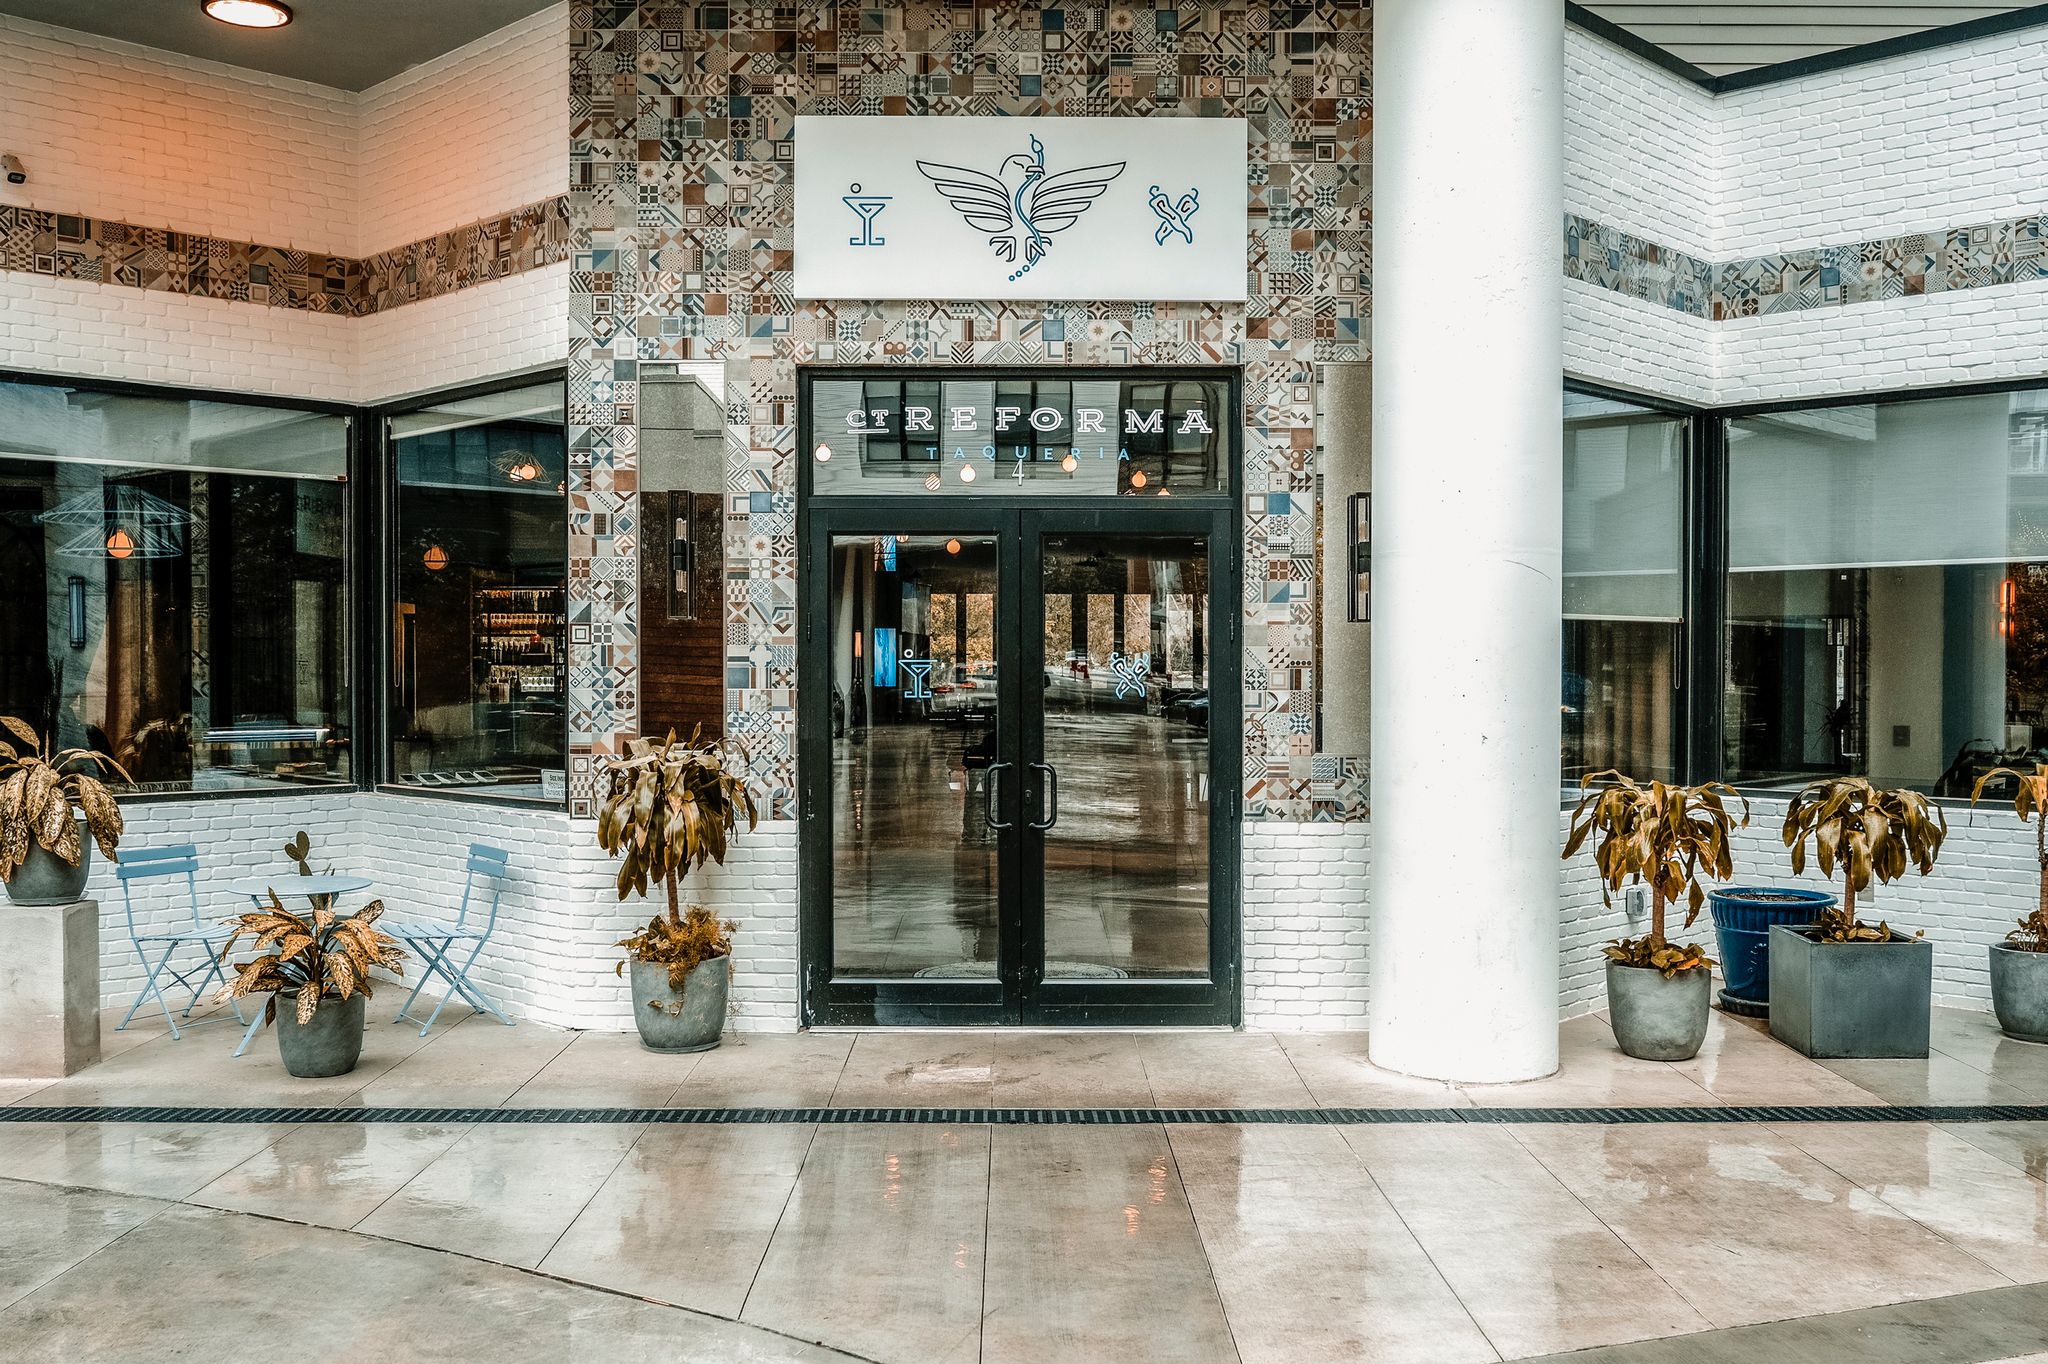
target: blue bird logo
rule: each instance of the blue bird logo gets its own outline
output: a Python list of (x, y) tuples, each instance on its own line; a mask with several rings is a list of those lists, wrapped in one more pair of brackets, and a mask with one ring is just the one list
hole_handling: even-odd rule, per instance
[(1035, 135), (1029, 138), (1030, 152), (1006, 156), (994, 174), (975, 169), (919, 160), (916, 166), (971, 227), (985, 234), (998, 259), (1019, 266), (1007, 277), (1013, 282), (1027, 273), (1047, 254), (1051, 235), (1067, 229), (1125, 169), (1126, 162), (1098, 164), (1047, 175), (1043, 143)]

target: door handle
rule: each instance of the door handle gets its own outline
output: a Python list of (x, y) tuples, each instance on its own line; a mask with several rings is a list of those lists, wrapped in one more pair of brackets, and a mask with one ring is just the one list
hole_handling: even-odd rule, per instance
[(1029, 827), (1039, 831), (1051, 830), (1058, 821), (1058, 787), (1056, 770), (1048, 764), (1037, 762), (1030, 766), (1043, 775), (1044, 783), (1043, 791), (1047, 812), (1043, 822), (1032, 822)]
[(1013, 827), (1013, 822), (999, 820), (997, 816), (1000, 800), (1000, 773), (1013, 765), (1007, 762), (991, 763), (985, 770), (984, 801), (984, 817), (986, 825), (991, 829), (1004, 830)]

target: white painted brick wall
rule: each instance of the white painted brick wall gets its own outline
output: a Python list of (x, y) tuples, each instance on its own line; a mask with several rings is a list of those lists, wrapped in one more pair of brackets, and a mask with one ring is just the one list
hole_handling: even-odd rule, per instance
[(378, 403), (435, 389), (564, 363), (567, 351), (570, 262), (565, 261), (363, 318), (348, 324), (355, 349), (355, 400)]
[[(1599, 40), (1573, 30), (1567, 42), (1567, 208), (1667, 245), (1718, 260), (2048, 213), (2048, 196), (2037, 170), (2048, 150), (2048, 27), (2037, 27), (1714, 98)], [(1709, 323), (1583, 283), (1567, 281), (1565, 329), (1568, 374), (1692, 401), (1726, 403), (1827, 396), (1954, 383), (2037, 379), (2048, 375), (2048, 284), (2030, 283)]]
[(349, 93), (0, 15), (0, 146), (22, 157), (31, 177), (22, 187), (0, 184), (0, 202), (332, 253), (350, 253), (354, 241), (358, 125), (357, 98)]
[(354, 401), (358, 321), (320, 314), (20, 273), (0, 272), (0, 367), (82, 379), (103, 378), (331, 401)]
[(1792, 247), (1837, 243), (2007, 218), (2048, 210), (2039, 168), (2048, 158), (2048, 30), (2037, 27), (1722, 96), (1721, 208), (1717, 250), (1722, 256), (1753, 255)]
[[(300, 827), (312, 833), (318, 865), (369, 876), (395, 916), (427, 921), (452, 918), (460, 898), (467, 845), (475, 840), (509, 851), (513, 872), (494, 941), (478, 965), (478, 977), (513, 1016), (559, 1026), (624, 1031), (632, 1026), (626, 985), (613, 971), (621, 955), (613, 945), (658, 909), (659, 902), (617, 902), (611, 862), (596, 849), (589, 826), (559, 813), (383, 793), (318, 793), (298, 796), (132, 804), (128, 811), (129, 847), (194, 841), (203, 858), (202, 909), (210, 920), (243, 908), (223, 887), (239, 877), (273, 871), (283, 887), (294, 873), (278, 849)], [(1243, 827), (1243, 1017), (1248, 1028), (1293, 1031), (1361, 1030), (1366, 1026), (1370, 864), (1370, 825), (1258, 822)], [(1952, 811), (1950, 843), (1934, 875), (1888, 887), (1866, 901), (1870, 911), (1935, 942), (1937, 1003), (1987, 1008), (1986, 949), (2034, 905), (2036, 878), (2031, 831), (2000, 811)], [(763, 824), (686, 889), (686, 898), (737, 921), (734, 1027), (790, 1031), (799, 1019), (797, 837), (793, 821)], [(1604, 907), (1589, 854), (1561, 863), (1560, 1017), (1604, 1008), (1603, 943), (1647, 928), (1644, 907), (1623, 895)], [(108, 866), (97, 862), (89, 892), (102, 901), (103, 998), (124, 1008), (140, 987), (141, 971), (127, 939), (122, 899)], [(1735, 843), (1737, 882), (1793, 882), (1777, 833), (1784, 802), (1764, 798)], [(147, 932), (181, 912), (162, 887), (143, 892), (138, 919)], [(1712, 925), (1705, 914), (1684, 938), (1712, 945)]]
[(1714, 403), (1717, 391), (1715, 323), (1617, 293), (1586, 281), (1564, 280), (1564, 366), (1567, 376), (1648, 394), (1703, 404)]
[[(0, 184), (0, 201), (332, 253), (365, 255), (547, 198), (567, 188), (568, 108), (567, 4), (560, 3), (357, 95), (0, 16), (0, 148), (22, 155), (32, 178), (20, 188)], [(0, 368), (342, 401), (374, 401), (562, 362), (566, 349), (566, 263), (356, 321), (276, 308), (0, 271)]]
[(1713, 258), (1719, 118), (1713, 97), (1697, 86), (1577, 28), (1569, 28), (1565, 56), (1565, 208), (1697, 256)]
[(1243, 826), (1242, 929), (1243, 1013), (1246, 1027), (1282, 1030), (1346, 1030), (1366, 1027), (1368, 920), (1369, 825), (1362, 823), (1295, 823), (1248, 821)]
[(359, 98), (361, 195), (354, 254), (367, 255), (567, 192), (570, 127), (568, 6), (561, 2), (365, 90)]
[[(223, 888), (239, 877), (275, 871), (281, 891), (295, 872), (279, 850), (298, 828), (312, 834), (316, 865), (367, 876), (395, 919), (450, 921), (460, 901), (467, 846), (477, 840), (510, 852), (511, 874), (494, 939), (477, 965), (477, 978), (512, 1016), (559, 1026), (627, 1031), (632, 1025), (627, 985), (612, 969), (624, 955), (612, 945), (659, 909), (659, 903), (617, 902), (611, 862), (597, 849), (588, 822), (573, 823), (561, 813), (380, 793), (323, 793), (303, 796), (136, 803), (126, 811), (131, 848), (189, 841), (198, 844), (206, 874), (200, 888), (202, 913), (211, 921), (245, 908)], [(733, 1026), (786, 1031), (795, 1027), (797, 935), (795, 825), (766, 823), (735, 844), (724, 866), (710, 868), (684, 888), (687, 898), (738, 922)], [(142, 972), (129, 940), (122, 896), (109, 866), (96, 862), (89, 893), (102, 902), (102, 998), (125, 1008), (141, 987)], [(146, 933), (182, 915), (182, 881), (138, 892), (137, 919)]]

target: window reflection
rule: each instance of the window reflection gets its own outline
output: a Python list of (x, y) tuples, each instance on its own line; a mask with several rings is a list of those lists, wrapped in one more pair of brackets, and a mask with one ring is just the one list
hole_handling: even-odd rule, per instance
[(1565, 483), (1563, 669), (1561, 695), (1562, 775), (1568, 785), (1588, 773), (1614, 767), (1642, 780), (1675, 777), (1677, 654), (1680, 630), (1684, 422), (1668, 415), (1584, 395), (1567, 393), (1564, 441)]
[(345, 484), (348, 423), (344, 418), (255, 405), (114, 395), (73, 387), (0, 384), (0, 579), (9, 589), (0, 611), (0, 712), (27, 718), (63, 746), (86, 745), (120, 758), (143, 791), (227, 790), (347, 781), (351, 772), (348, 726)]
[(566, 678), (565, 567), (566, 454), (560, 386), (551, 383), (435, 407), (397, 417), (393, 424), (397, 478), (395, 544), (397, 597), (393, 607), (392, 780), (402, 787), (551, 801), (562, 800)]
[(1977, 777), (1990, 768), (2048, 759), (2048, 476), (2043, 457), (2048, 394), (2027, 392), (1891, 404), (1870, 404), (1784, 412), (1729, 423), (1730, 562), (1724, 731), (1728, 774), (1736, 781), (1777, 785), (1843, 772), (1952, 797), (1968, 797)]

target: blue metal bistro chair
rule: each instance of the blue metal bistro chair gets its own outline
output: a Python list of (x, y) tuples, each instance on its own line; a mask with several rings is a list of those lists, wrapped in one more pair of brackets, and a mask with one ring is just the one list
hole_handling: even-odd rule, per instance
[[(509, 875), (507, 852), (474, 842), (469, 849), (463, 894), (454, 925), (379, 925), (413, 951), (420, 963), (420, 977), (394, 1021), (417, 1021), (409, 1012), (433, 975), (438, 974), (449, 983), (446, 991), (419, 1031), (425, 1036), (449, 1000), (458, 992), (477, 1013), (488, 1013), (509, 1027), (513, 1021), (475, 985), (469, 973), (494, 932), (504, 887)], [(483, 921), (481, 928), (472, 926), (471, 917), (481, 887), (488, 896), (488, 909), (475, 911)]]
[[(151, 848), (123, 848), (115, 871), (122, 890), (129, 936), (146, 973), (145, 985), (116, 1031), (125, 1029), (145, 1002), (153, 997), (161, 1007), (174, 1040), (182, 1036), (162, 988), (162, 978), (167, 974), (178, 986), (192, 989), (192, 996), (180, 1016), (188, 1018), (206, 990), (226, 975), (218, 953), (234, 930), (226, 924), (209, 924), (201, 917), (196, 882), (199, 865), (196, 846), (190, 843)], [(138, 883), (182, 876), (189, 919), (177, 915), (163, 931), (143, 933), (138, 926), (134, 891)], [(206, 953), (207, 965), (203, 975), (196, 963), (182, 968), (171, 965), (172, 958), (190, 943)], [(237, 1021), (243, 1021), (238, 1000), (230, 1003)]]

